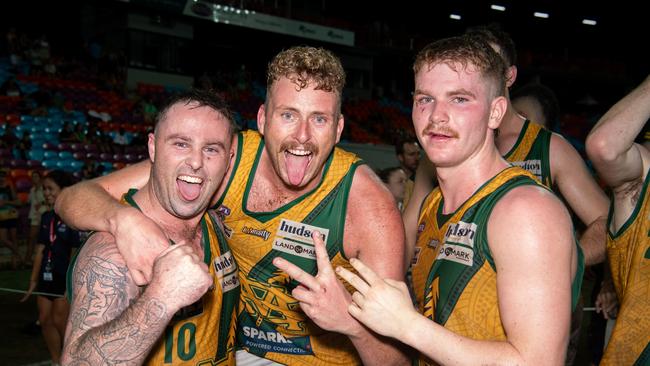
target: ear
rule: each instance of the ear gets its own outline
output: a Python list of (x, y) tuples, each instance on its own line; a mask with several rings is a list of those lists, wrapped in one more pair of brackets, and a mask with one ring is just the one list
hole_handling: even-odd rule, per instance
[(148, 136), (148, 146), (149, 158), (152, 164), (155, 160), (155, 137), (154, 133), (149, 133)]
[(265, 113), (266, 113), (265, 108), (265, 104), (262, 104), (258, 109), (257, 118), (257, 122), (258, 130), (262, 136), (263, 134), (264, 136), (264, 129), (266, 120)]
[(518, 71), (516, 65), (511, 65), (513, 66), (508, 67), (506, 71), (506, 85), (508, 89), (515, 83), (517, 76)]
[(499, 96), (492, 101), (491, 106), (490, 114), (488, 123), (488, 127), (493, 130), (498, 128), (504, 116), (507, 109), (508, 103), (504, 96)]
[(336, 137), (336, 142), (337, 144), (340, 140), (341, 135), (345, 125), (343, 113), (342, 115), (341, 113), (337, 122)]

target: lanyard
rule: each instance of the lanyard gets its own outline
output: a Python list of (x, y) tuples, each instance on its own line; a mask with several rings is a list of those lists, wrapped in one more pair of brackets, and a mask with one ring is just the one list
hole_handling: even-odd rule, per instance
[(56, 234), (55, 226), (54, 222), (57, 221), (56, 227), (57, 231), (61, 222), (60, 220), (56, 220), (54, 217), (50, 223), (50, 230), (49, 234), (50, 244), (50, 249), (48, 253), (48, 260), (51, 260), (53, 248), (57, 237)]

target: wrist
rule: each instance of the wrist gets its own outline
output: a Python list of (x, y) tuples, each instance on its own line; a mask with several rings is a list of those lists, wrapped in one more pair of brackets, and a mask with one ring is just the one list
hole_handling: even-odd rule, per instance
[(108, 232), (115, 236), (116, 234), (122, 226), (128, 226), (127, 221), (129, 221), (130, 213), (134, 210), (139, 213), (138, 210), (132, 207), (123, 205), (116, 202), (116, 206), (107, 214), (107, 220)]

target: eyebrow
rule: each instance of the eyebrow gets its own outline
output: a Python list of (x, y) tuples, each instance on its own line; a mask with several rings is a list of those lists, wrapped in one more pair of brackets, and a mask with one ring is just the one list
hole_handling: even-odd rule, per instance
[[(179, 133), (175, 133), (170, 135), (166, 138), (166, 141), (170, 141), (175, 139), (179, 139), (187, 142), (191, 142), (192, 140), (191, 138)], [(225, 145), (223, 141), (209, 141), (203, 145), (216, 145), (225, 150)]]
[[(445, 95), (449, 96), (460, 95), (467, 95), (472, 97), (476, 97), (475, 93), (463, 88), (459, 88), (461, 89), (457, 89), (446, 92)], [(432, 94), (423, 90), (419, 89), (415, 89), (413, 93), (414, 96), (419, 94), (430, 95)]]

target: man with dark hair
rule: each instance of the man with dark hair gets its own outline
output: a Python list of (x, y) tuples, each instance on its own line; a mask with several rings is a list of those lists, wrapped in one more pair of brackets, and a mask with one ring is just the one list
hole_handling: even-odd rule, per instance
[(420, 147), (416, 137), (409, 134), (405, 134), (396, 140), (395, 147), (396, 156), (402, 169), (406, 173), (407, 179), (405, 186), (404, 195), (402, 202), (402, 207), (406, 207), (410, 199), (413, 189), (415, 174), (420, 158)]
[(144, 362), (151, 365), (201, 363), (234, 365), (236, 305), (239, 299), (239, 282), (236, 265), (228, 248), (219, 222), (206, 212), (210, 200), (226, 173), (232, 156), (231, 143), (235, 129), (231, 112), (223, 100), (209, 92), (189, 92), (176, 97), (159, 113), (154, 133), (149, 135), (148, 145), (151, 164), (151, 177), (140, 190), (131, 189), (122, 196), (123, 207), (131, 207), (157, 223), (174, 245), (169, 247), (156, 258), (150, 283), (146, 288), (139, 288), (118, 247), (120, 239), (107, 232), (96, 232), (88, 240), (81, 251), (70, 274), (68, 294), (71, 298), (72, 308), (66, 332), (63, 362), (67, 364), (140, 364)]

